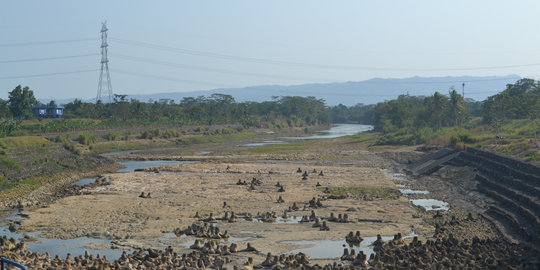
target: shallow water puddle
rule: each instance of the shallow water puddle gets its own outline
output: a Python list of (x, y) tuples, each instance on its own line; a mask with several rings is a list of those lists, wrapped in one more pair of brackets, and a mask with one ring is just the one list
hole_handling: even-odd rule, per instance
[(449, 206), (447, 202), (442, 201), (433, 199), (412, 199), (411, 201), (414, 205), (422, 207), (428, 211), (440, 210), (444, 210), (445, 211), (449, 210)]
[(264, 142), (256, 143), (252, 143), (244, 144), (241, 146), (251, 147), (260, 146), (269, 145), (286, 144), (287, 144), (287, 142), (281, 141), (262, 141)]
[(408, 180), (405, 174), (401, 173), (387, 173), (387, 176), (391, 178), (392, 180), (399, 181), (408, 181)]
[(95, 182), (97, 178), (83, 178), (77, 181), (72, 183), (71, 185), (83, 186), (86, 185), (91, 184)]
[[(156, 167), (164, 165), (179, 164), (191, 163), (194, 161), (186, 161), (164, 160), (152, 160), (150, 161), (120, 161), (117, 163), (126, 167), (116, 171), (117, 173), (132, 172), (138, 169), (143, 169), (152, 167)], [(97, 178), (83, 178), (77, 181), (76, 181), (71, 184), (72, 185), (85, 186), (83, 185), (91, 184), (95, 182)]]
[[(125, 250), (129, 253), (133, 252), (130, 250), (91, 249), (94, 246), (110, 247), (111, 241), (106, 239), (99, 239), (84, 237), (64, 240), (62, 239), (51, 239), (39, 237), (40, 232), (20, 233), (11, 232), (8, 228), (8, 221), (22, 218), (15, 213), (12, 213), (3, 217), (0, 222), (0, 235), (19, 240), (24, 240), (26, 245), (29, 247), (29, 251), (36, 252), (43, 254), (47, 252), (54, 258), (57, 255), (64, 260), (69, 252), (74, 257), (81, 255), (84, 256), (86, 251), (95, 256), (107, 256), (108, 261), (113, 261), (119, 258)], [(23, 237), (27, 235), (28, 238)]]
[[(287, 252), (287, 254), (291, 254), (300, 252), (304, 253), (308, 255), (314, 259), (331, 258), (340, 258), (343, 254), (344, 248), (353, 248), (357, 253), (361, 251), (369, 257), (374, 252), (371, 246), (376, 240), (378, 238), (376, 237), (363, 237), (363, 241), (357, 245), (353, 245), (348, 243), (344, 240), (317, 240), (285, 241), (280, 243), (287, 244), (304, 245), (308, 245), (312, 247), (310, 247), (297, 249)], [(412, 232), (407, 235), (402, 237), (402, 239), (411, 238), (418, 235)], [(386, 241), (392, 240), (395, 237), (391, 236), (382, 236), (382, 239)]]
[(403, 195), (418, 194), (429, 194), (429, 191), (425, 190), (420, 190), (404, 189), (399, 189), (399, 190)]
[(132, 172), (137, 169), (143, 169), (152, 167), (156, 167), (164, 165), (171, 165), (182, 164), (191, 163), (194, 161), (187, 161), (165, 160), (153, 160), (139, 161), (135, 161), (129, 160), (131, 161), (119, 161), (118, 163), (126, 167), (127, 168), (120, 169), (116, 171), (117, 173)]

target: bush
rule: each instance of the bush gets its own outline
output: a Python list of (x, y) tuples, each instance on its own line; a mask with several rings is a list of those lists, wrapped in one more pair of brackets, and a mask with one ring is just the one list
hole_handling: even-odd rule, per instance
[(81, 151), (80, 150), (76, 148), (74, 144), (72, 144), (65, 142), (64, 144), (63, 142), (63, 147), (67, 150), (74, 154), (79, 155), (81, 155)]
[(119, 132), (116, 132), (110, 131), (105, 134), (104, 138), (110, 141), (116, 141), (119, 137), (120, 139), (120, 135)]
[(477, 141), (471, 134), (462, 132), (457, 132), (452, 135), (450, 139), (450, 146), (460, 148), (464, 146), (464, 144), (472, 144), (477, 142)]
[(97, 134), (81, 133), (77, 139), (77, 140), (80, 144), (89, 145), (92, 143), (93, 143), (97, 142), (98, 138), (98, 136)]
[(125, 133), (124, 134), (122, 139), (126, 141), (130, 139), (129, 138), (132, 134), (132, 132), (129, 132), (129, 131)]
[(153, 129), (147, 130), (141, 133), (141, 139), (152, 139), (156, 137), (159, 137), (160, 133), (161, 133), (159, 128), (157, 128)]
[(166, 130), (163, 132), (162, 133), (161, 137), (168, 139), (166, 138), (178, 137), (180, 136), (180, 132), (177, 130), (172, 129), (170, 130)]
[(58, 143), (63, 143), (67, 142), (71, 140), (71, 135), (67, 133), (63, 135), (59, 135), (55, 137), (54, 141)]
[(537, 151), (529, 151), (526, 156), (525, 159), (525, 160), (529, 162), (534, 161), (540, 161), (540, 156)]

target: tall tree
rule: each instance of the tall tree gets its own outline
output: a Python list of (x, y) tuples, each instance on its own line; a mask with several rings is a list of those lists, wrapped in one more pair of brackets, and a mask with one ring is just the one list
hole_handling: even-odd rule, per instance
[(451, 88), (449, 95), (450, 95), (449, 104), (449, 115), (452, 121), (452, 124), (456, 126), (461, 126), (464, 120), (466, 114), (465, 113), (465, 102), (462, 96), (457, 93), (457, 91), (453, 88)]
[(3, 118), (7, 118), (11, 116), (11, 114), (8, 105), (7, 101), (0, 99), (0, 119)]
[(8, 106), (13, 116), (17, 118), (25, 118), (31, 116), (31, 112), (30, 107), (37, 105), (38, 103), (34, 96), (33, 91), (28, 88), (30, 87), (26, 86), (23, 89), (21, 85), (18, 85), (15, 89), (10, 92), (9, 93)]

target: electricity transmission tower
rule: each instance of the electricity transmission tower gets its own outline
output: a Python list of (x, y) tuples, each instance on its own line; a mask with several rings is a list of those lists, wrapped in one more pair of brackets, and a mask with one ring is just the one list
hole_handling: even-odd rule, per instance
[[(106, 21), (102, 23), (101, 34), (101, 67), (99, 79), (97, 95), (96, 99), (96, 103), (102, 99), (102, 95), (104, 94), (108, 95), (108, 102), (110, 103), (112, 100), (112, 88), (109, 70), (108, 63), (107, 53), (108, 49), (107, 38), (107, 32), (108, 30), (106, 26)], [(104, 72), (106, 77), (107, 91), (106, 93), (103, 93), (103, 82)]]

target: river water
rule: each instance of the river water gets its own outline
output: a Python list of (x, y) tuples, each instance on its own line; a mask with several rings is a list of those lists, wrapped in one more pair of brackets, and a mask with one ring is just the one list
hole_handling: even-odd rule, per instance
[(320, 131), (315, 135), (306, 136), (302, 137), (284, 137), (285, 139), (298, 140), (326, 139), (332, 138), (336, 138), (345, 136), (349, 136), (372, 130), (373, 126), (369, 125), (355, 124), (336, 124), (328, 130), (324, 130)]
[(284, 144), (289, 143), (285, 140), (293, 141), (291, 140), (303, 140), (324, 139), (335, 138), (354, 135), (364, 132), (372, 130), (373, 126), (369, 125), (355, 124), (334, 124), (330, 129), (318, 131), (317, 134), (308, 136), (288, 137), (282, 137), (283, 140), (278, 140), (266, 141), (250, 143), (241, 145), (247, 147), (253, 147), (269, 145)]

